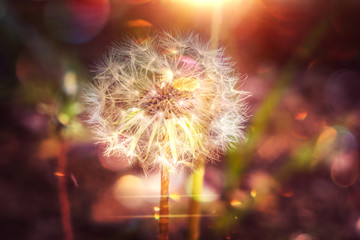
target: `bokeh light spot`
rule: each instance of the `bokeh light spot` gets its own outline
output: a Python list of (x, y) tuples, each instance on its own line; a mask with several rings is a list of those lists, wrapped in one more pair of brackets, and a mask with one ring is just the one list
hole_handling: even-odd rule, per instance
[(54, 175), (56, 176), (63, 177), (66, 175), (63, 173), (59, 172), (55, 172)]
[(74, 95), (77, 93), (78, 89), (78, 84), (77, 77), (75, 73), (71, 71), (69, 71), (64, 75), (63, 82), (63, 87), (65, 92), (70, 95)]
[(360, 217), (355, 223), (355, 230), (358, 236), (360, 237)]
[(130, 20), (126, 22), (126, 25), (129, 27), (149, 27), (153, 25), (149, 22), (145, 20), (141, 19), (136, 19), (134, 20)]
[(234, 207), (238, 207), (242, 205), (242, 202), (237, 200), (232, 200), (230, 203), (231, 206)]
[(64, 113), (60, 113), (58, 116), (58, 119), (60, 123), (66, 126), (70, 125), (70, 116), (68, 114)]
[(289, 138), (285, 135), (273, 135), (264, 140), (259, 146), (257, 150), (259, 155), (263, 158), (271, 162), (272, 161), (276, 159), (288, 149), (291, 147)]
[(307, 112), (300, 112), (296, 114), (295, 119), (300, 121), (304, 120), (307, 116)]
[(359, 175), (359, 172), (358, 153), (355, 151), (345, 153), (341, 153), (337, 155), (334, 157), (334, 161), (331, 168), (331, 177), (334, 183), (339, 186), (345, 188), (351, 186), (357, 179)]
[(250, 206), (249, 205), (252, 200), (251, 199), (248, 192), (241, 190), (237, 189), (232, 192), (230, 198), (231, 196), (230, 206), (237, 209), (245, 209)]
[(359, 165), (357, 141), (354, 135), (349, 131), (345, 128), (341, 126), (337, 126), (333, 127), (326, 127), (323, 131), (318, 138), (315, 148), (315, 156), (320, 159), (323, 159), (330, 165), (331, 177), (334, 183), (339, 186), (345, 188), (351, 186), (357, 179), (359, 175)]
[(332, 146), (336, 138), (337, 134), (337, 133), (336, 129), (332, 127), (325, 127), (325, 128), (321, 133), (318, 138), (315, 147), (315, 157), (320, 158), (322, 158), (328, 155), (329, 155), (332, 150)]
[(256, 190), (251, 190), (250, 193), (251, 197), (255, 198), (257, 193), (256, 194)]
[(360, 76), (359, 72), (345, 69), (341, 69), (332, 73), (328, 78), (324, 87), (324, 95), (323, 97), (328, 107), (339, 114), (345, 111), (352, 109), (358, 109), (357, 104), (353, 104), (358, 101), (358, 90), (360, 87)]
[(109, 0), (74, 0), (72, 1), (49, 1), (46, 3), (44, 16), (46, 25), (51, 34), (60, 40), (71, 43), (83, 43), (92, 39), (102, 30), (108, 19), (110, 9)]
[(285, 192), (281, 195), (287, 198), (290, 198), (294, 196), (296, 194), (292, 191), (289, 191)]
[(308, 234), (305, 234), (304, 233), (300, 234), (296, 236), (293, 238), (291, 239), (296, 240), (310, 240), (314, 239)]
[(127, 175), (120, 177), (117, 181), (114, 186), (114, 194), (116, 199), (124, 206), (128, 208), (136, 208), (140, 206), (143, 202), (143, 197), (145, 190), (145, 186), (142, 180), (139, 178), (135, 176), (131, 175)]
[(272, 176), (265, 172), (261, 171), (256, 171), (249, 175), (248, 179), (247, 180), (250, 189), (250, 196), (253, 198), (258, 198), (260, 199), (269, 194), (276, 185), (277, 187), (277, 183)]

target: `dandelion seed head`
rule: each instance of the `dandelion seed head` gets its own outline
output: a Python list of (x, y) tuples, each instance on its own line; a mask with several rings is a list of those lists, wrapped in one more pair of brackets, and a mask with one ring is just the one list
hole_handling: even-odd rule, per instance
[(97, 67), (93, 83), (89, 86), (84, 95), (84, 101), (86, 105), (87, 121), (98, 143), (104, 146), (104, 154), (108, 156), (115, 155), (126, 156), (129, 164), (139, 163), (145, 170), (167, 168), (173, 171), (183, 168), (196, 168), (201, 157), (210, 160), (217, 158), (218, 154), (225, 151), (236, 143), (244, 138), (244, 125), (247, 119), (245, 99), (250, 95), (246, 92), (234, 88), (242, 76), (237, 73), (231, 60), (225, 53), (224, 49), (211, 49), (210, 44), (201, 40), (199, 36), (194, 34), (182, 35), (165, 34), (149, 37), (142, 40), (128, 40), (124, 44), (112, 47), (103, 60)]

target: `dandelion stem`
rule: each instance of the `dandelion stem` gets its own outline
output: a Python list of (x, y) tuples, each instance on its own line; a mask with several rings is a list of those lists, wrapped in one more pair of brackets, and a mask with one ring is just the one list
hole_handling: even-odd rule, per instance
[(159, 236), (159, 240), (168, 240), (169, 228), (169, 170), (166, 168), (162, 168), (161, 173), (161, 192), (160, 205), (160, 209), (159, 230), (160, 228)]

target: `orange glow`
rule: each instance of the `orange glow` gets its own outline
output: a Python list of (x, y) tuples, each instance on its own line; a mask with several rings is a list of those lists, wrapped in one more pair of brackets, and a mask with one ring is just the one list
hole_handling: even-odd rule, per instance
[(251, 196), (251, 197), (255, 198), (257, 193), (256, 192), (255, 190), (251, 190), (250, 194)]
[(64, 173), (58, 172), (54, 172), (54, 175), (63, 177), (66, 175)]
[(234, 207), (242, 205), (242, 202), (241, 202), (237, 200), (232, 200), (230, 203), (230, 205)]
[(308, 113), (306, 112), (300, 112), (296, 114), (295, 119), (300, 121), (304, 120), (307, 116)]
[(233, 3), (240, 2), (243, 0), (173, 0), (173, 2), (180, 2), (196, 4), (209, 5), (223, 3), (231, 3), (229, 2)]
[(139, 5), (147, 3), (153, 1), (151, 0), (130, 0), (129, 3), (133, 5)]
[(159, 210), (160, 212), (160, 208), (156, 206), (154, 207), (154, 211), (158, 212)]
[(160, 219), (160, 214), (159, 213), (155, 213), (154, 216), (155, 219), (158, 220)]
[(289, 198), (294, 196), (295, 195), (294, 192), (290, 191), (286, 192), (285, 191), (282, 195), (282, 196)]
[(129, 27), (149, 27), (153, 25), (147, 21), (140, 19), (136, 19), (134, 20), (130, 20), (126, 22), (126, 25)]

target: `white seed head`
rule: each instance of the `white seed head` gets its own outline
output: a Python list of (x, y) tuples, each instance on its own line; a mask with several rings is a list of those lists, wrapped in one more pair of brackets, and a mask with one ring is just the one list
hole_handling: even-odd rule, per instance
[(128, 40), (125, 44), (112, 47), (96, 70), (94, 81), (86, 91), (84, 95), (84, 100), (86, 104), (87, 122), (91, 128), (97, 142), (105, 146), (105, 155), (113, 155), (126, 156), (130, 164), (138, 163), (146, 170), (154, 168), (160, 169), (166, 167), (175, 171), (182, 167), (195, 168), (199, 163), (199, 159), (204, 158), (208, 160), (216, 159), (219, 154), (225, 151), (238, 141), (244, 138), (244, 124), (247, 118), (244, 100), (250, 95), (246, 92), (237, 90), (235, 86), (243, 76), (239, 75), (229, 57), (225, 55), (223, 48), (211, 49), (210, 44), (202, 41), (198, 35), (191, 34), (185, 35), (173, 35), (166, 33), (161, 35), (149, 37), (142, 41)]

